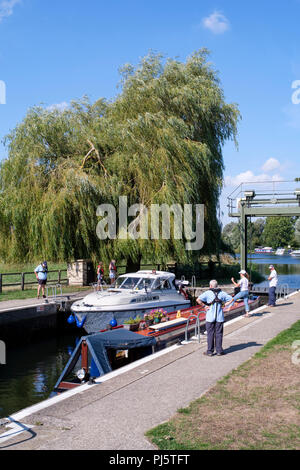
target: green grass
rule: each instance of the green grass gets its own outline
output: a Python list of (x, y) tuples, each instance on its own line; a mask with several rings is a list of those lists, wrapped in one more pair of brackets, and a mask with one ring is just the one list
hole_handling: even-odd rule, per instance
[[(33, 270), (38, 266), (39, 262), (9, 264), (0, 262), (0, 273), (13, 273), (9, 276), (3, 276), (2, 281), (3, 284), (14, 283), (21, 283), (21, 277), (19, 273), (30, 273), (25, 275), (25, 282), (31, 283), (25, 286), (25, 290), (21, 291), (21, 286), (11, 286), (5, 287), (4, 285), (0, 294), (0, 301), (22, 299), (35, 298), (37, 294), (37, 284), (36, 277)], [(67, 262), (54, 262), (48, 261), (48, 267), (49, 271), (58, 270), (62, 270), (61, 277), (66, 280), (67, 276)], [(56, 284), (58, 279), (58, 272), (54, 273), (48, 272), (48, 294), (52, 296), (52, 289), (50, 286)], [(62, 290), (63, 294), (68, 293), (77, 292), (77, 291), (90, 289), (90, 287), (82, 287), (84, 288), (63, 285)], [(60, 295), (60, 289), (56, 291)], [(62, 284), (66, 284), (65, 280)]]
[[(36, 298), (37, 294), (37, 288), (33, 288), (35, 289), (27, 289), (23, 291), (21, 290), (7, 290), (1, 293), (0, 296), (0, 302), (3, 301), (23, 299)], [(63, 286), (62, 289), (62, 293), (64, 294), (78, 292), (82, 290), (84, 291), (86, 290), (90, 290), (91, 288), (90, 286), (86, 287), (70, 286)], [(53, 289), (49, 288), (48, 293), (49, 296), (52, 296), (52, 290)], [(57, 295), (60, 295), (60, 289), (57, 289)]]
[[(21, 275), (17, 273), (30, 273), (25, 275), (25, 283), (29, 282), (36, 283), (36, 278), (34, 273), (34, 269), (38, 266), (39, 262), (35, 263), (28, 263), (12, 264), (0, 263), (0, 274), (7, 274), (12, 273), (8, 276), (2, 275), (2, 284), (8, 284), (21, 283)], [(63, 279), (67, 277), (66, 269), (67, 271), (67, 263), (56, 263), (48, 262), (48, 271), (59, 270), (63, 270), (62, 275)], [(58, 273), (53, 273), (49, 272), (48, 277), (49, 281), (58, 279)]]
[(202, 397), (194, 401), (187, 408), (180, 408), (175, 416), (168, 421), (150, 430), (146, 434), (150, 441), (161, 450), (255, 450), (300, 449), (300, 364), (293, 364), (291, 359), (293, 342), (300, 339), (300, 320), (270, 341), (257, 353), (253, 357), (224, 377)]

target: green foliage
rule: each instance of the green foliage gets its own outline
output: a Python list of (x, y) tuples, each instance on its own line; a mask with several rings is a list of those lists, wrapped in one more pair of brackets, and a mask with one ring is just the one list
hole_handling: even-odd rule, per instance
[(255, 247), (260, 245), (261, 243), (262, 237), (265, 227), (266, 222), (265, 219), (260, 218), (253, 222), (252, 222), (248, 220), (248, 249), (252, 251)]
[(0, 166), (0, 257), (7, 261), (38, 259), (66, 260), (74, 258), (111, 259), (127, 259), (139, 263), (141, 258), (163, 262), (173, 259), (186, 262), (198, 253), (185, 251), (185, 240), (177, 240), (171, 233), (171, 240), (117, 239), (101, 241), (96, 236), (96, 226), (100, 219), (95, 216), (98, 205), (109, 202), (117, 208), (120, 195), (128, 197), (128, 205), (140, 203), (148, 207), (152, 204), (205, 204), (205, 253), (217, 253), (220, 249), (220, 227), (217, 215), (217, 207), (223, 179), (222, 147), (226, 140), (236, 138), (239, 113), (236, 104), (226, 104), (216, 73), (207, 61), (207, 50), (200, 50), (187, 59), (186, 63), (169, 59), (164, 62), (160, 55), (150, 54), (141, 60), (137, 67), (127, 65), (121, 70), (122, 91), (112, 103), (101, 99), (92, 104), (85, 96), (81, 101), (75, 101), (62, 112), (56, 109), (51, 110), (38, 107), (29, 110), (24, 119), (6, 138), (10, 156)]
[(264, 244), (268, 246), (279, 247), (284, 247), (290, 245), (293, 239), (295, 231), (295, 221), (294, 217), (268, 217), (266, 223), (265, 228), (263, 234), (263, 238)]
[(299, 247), (300, 245), (300, 218), (297, 218), (297, 219), (295, 223), (295, 227), (294, 240), (292, 241), (291, 246), (295, 246)]
[[(262, 235), (264, 230), (265, 224), (265, 220), (259, 217), (255, 222), (247, 221), (248, 241), (248, 250), (252, 251), (255, 247), (260, 245), (262, 241)], [(222, 234), (222, 238), (225, 244), (234, 252), (238, 252), (240, 248), (240, 230), (239, 223), (231, 222), (224, 227)]]
[(229, 247), (230, 251), (235, 252), (239, 251), (240, 241), (240, 235), (239, 224), (234, 222), (231, 222), (225, 226), (222, 233), (222, 238), (225, 244)]
[(131, 317), (123, 322), (125, 323), (123, 324), (136, 324), (140, 322), (141, 320), (142, 322), (142, 318), (139, 316), (138, 316), (134, 318)]
[[(260, 218), (253, 222), (248, 219), (248, 250), (253, 251), (255, 247), (263, 245), (270, 246), (274, 248), (291, 246), (296, 247), (300, 246), (300, 218), (290, 217), (283, 217), (276, 216), (272, 217), (268, 217), (265, 219)], [(222, 232), (222, 237), (223, 241), (227, 246), (229, 251), (238, 252), (240, 247), (240, 237), (239, 224), (235, 222), (231, 222), (225, 226)]]

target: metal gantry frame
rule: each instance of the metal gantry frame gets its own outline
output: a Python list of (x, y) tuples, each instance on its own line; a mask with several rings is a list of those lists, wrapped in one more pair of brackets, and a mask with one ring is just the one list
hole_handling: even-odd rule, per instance
[(286, 216), (295, 216), (300, 217), (300, 188), (293, 188), (297, 183), (294, 181), (266, 181), (257, 183), (241, 183), (228, 197), (228, 216), (239, 218), (240, 226), (240, 261), (241, 269), (247, 270), (247, 219), (251, 217)]

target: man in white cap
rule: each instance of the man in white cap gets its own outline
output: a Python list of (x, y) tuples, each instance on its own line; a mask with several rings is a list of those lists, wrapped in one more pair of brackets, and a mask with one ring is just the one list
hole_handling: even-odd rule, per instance
[(270, 272), (270, 276), (268, 277), (269, 283), (269, 297), (268, 306), (273, 307), (276, 305), (276, 289), (278, 282), (278, 276), (276, 271), (273, 265), (271, 265), (269, 266)]

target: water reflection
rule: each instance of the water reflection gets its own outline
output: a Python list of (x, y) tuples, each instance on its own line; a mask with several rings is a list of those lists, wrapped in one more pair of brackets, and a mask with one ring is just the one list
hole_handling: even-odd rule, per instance
[(15, 412), (39, 402), (49, 397), (57, 380), (69, 358), (71, 352), (75, 346), (76, 340), (72, 334), (65, 337), (59, 337), (48, 339), (29, 345), (24, 345), (18, 348), (8, 348), (7, 353), (6, 364), (0, 366), (0, 418), (4, 417)]
[(252, 269), (257, 271), (264, 276), (265, 276), (266, 280), (259, 284), (256, 285), (261, 286), (268, 286), (267, 278), (270, 272), (269, 267), (270, 264), (274, 265), (275, 268), (278, 274), (279, 281), (279, 285), (288, 284), (290, 288), (300, 289), (300, 258), (295, 258), (288, 255), (280, 256), (260, 254), (254, 254), (248, 257), (248, 272)]

